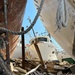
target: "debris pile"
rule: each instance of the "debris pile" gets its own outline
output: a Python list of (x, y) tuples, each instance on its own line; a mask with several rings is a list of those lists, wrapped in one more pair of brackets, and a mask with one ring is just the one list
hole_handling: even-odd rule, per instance
[[(45, 63), (45, 66), (42, 66), (42, 64), (41, 65), (39, 61), (30, 61), (30, 60), (25, 60), (25, 69), (22, 68), (22, 59), (11, 59), (11, 63), (10, 62), (11, 70), (12, 70), (13, 75), (67, 75), (68, 74), (70, 75), (70, 74), (72, 75), (71, 73), (73, 72), (70, 69), (69, 67), (71, 66), (69, 63), (68, 66), (67, 65), (65, 66), (64, 65), (60, 65), (60, 64), (54, 62), (47, 62)], [(74, 74), (73, 75), (74, 75)]]

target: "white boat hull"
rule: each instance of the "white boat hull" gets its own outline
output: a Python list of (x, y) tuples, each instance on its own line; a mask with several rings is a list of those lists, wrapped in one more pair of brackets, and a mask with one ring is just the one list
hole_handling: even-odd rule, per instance
[[(43, 61), (57, 61), (58, 59), (55, 53), (52, 54), (52, 52), (55, 52), (56, 47), (52, 44), (45, 43), (39, 42), (38, 45), (40, 51)], [(36, 50), (34, 46), (34, 43), (33, 45), (29, 45), (31, 46), (29, 47), (27, 52), (29, 52), (31, 58), (29, 59), (34, 60), (40, 61), (38, 60), (40, 60)]]

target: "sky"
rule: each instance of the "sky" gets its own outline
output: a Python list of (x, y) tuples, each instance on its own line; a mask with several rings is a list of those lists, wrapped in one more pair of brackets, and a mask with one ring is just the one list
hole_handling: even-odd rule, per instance
[[(30, 24), (28, 20), (27, 20), (29, 16), (32, 22), (35, 16), (37, 11), (36, 10), (35, 6), (34, 5), (34, 1), (32, 0), (28, 0), (26, 7), (26, 9), (24, 15), (22, 26), (25, 27), (26, 30), (27, 26), (31, 25)], [(33, 28), (36, 34), (38, 31), (38, 34), (45, 32), (46, 29), (45, 28), (42, 23), (40, 19), (38, 19), (34, 27)], [(30, 32), (25, 35), (26, 42), (27, 44), (29, 40), (34, 37), (33, 34), (32, 29)]]
[[(30, 24), (29, 21), (27, 20), (29, 16), (30, 17), (31, 21), (32, 22), (35, 16), (37, 11), (34, 4), (34, 0), (27, 0), (27, 5), (26, 5), (26, 8), (24, 14), (22, 25), (26, 29)], [(41, 20), (40, 20), (40, 18), (37, 20), (37, 22), (36, 22), (35, 26), (33, 28), (36, 34), (37, 33), (37, 35), (44, 33), (44, 32), (47, 32), (47, 30), (45, 28)], [(25, 42), (26, 44), (29, 44), (29, 40), (34, 37), (32, 30), (30, 30), (27, 34), (25, 34)], [(52, 39), (53, 43), (56, 45), (57, 48), (60, 50), (60, 49), (62, 49), (58, 44), (53, 38), (53, 37), (50, 38)], [(38, 32), (38, 33), (37, 32)]]

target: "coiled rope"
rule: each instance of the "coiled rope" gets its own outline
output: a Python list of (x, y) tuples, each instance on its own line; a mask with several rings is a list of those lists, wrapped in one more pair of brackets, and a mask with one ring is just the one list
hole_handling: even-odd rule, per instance
[(44, 5), (44, 0), (41, 0), (40, 6), (36, 15), (32, 23), (31, 24), (25, 31), (21, 32), (13, 31), (3, 27), (0, 27), (0, 30), (6, 32), (8, 32), (15, 35), (21, 35), (25, 34), (31, 30), (35, 24), (39, 16), (42, 9), (43, 3)]
[(60, 29), (62, 28), (60, 27), (66, 27), (68, 23), (68, 11), (66, 3), (66, 0), (59, 0), (58, 5), (58, 7), (56, 15), (56, 24), (59, 30)]

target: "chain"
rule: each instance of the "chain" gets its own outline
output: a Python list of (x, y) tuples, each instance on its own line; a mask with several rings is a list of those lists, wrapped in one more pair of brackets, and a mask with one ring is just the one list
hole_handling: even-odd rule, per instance
[(21, 32), (13, 31), (3, 27), (0, 27), (0, 30), (6, 32), (8, 32), (15, 35), (21, 35), (25, 34), (31, 30), (35, 24), (39, 16), (42, 9), (43, 3), (44, 5), (44, 0), (41, 0), (40, 6), (36, 15), (32, 23), (31, 24), (25, 31)]

